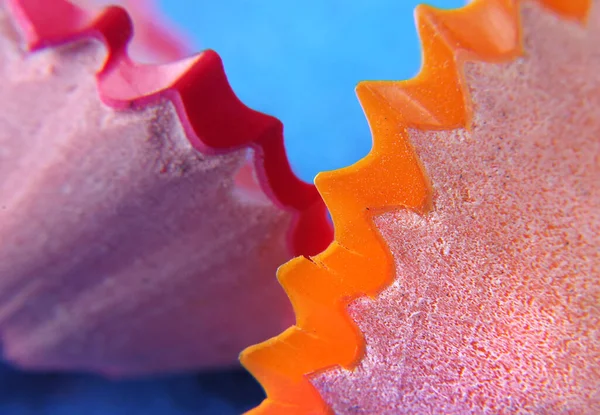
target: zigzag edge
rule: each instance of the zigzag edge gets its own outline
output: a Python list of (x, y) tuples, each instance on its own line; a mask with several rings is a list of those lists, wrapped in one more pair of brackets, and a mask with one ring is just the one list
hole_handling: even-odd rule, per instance
[[(395, 272), (392, 256), (373, 224), (373, 216), (393, 209), (404, 208), (423, 213), (431, 209), (431, 188), (420, 162), (409, 141), (408, 129), (431, 130), (447, 130), (470, 127), (471, 105), (463, 74), (463, 66), (465, 61), (504, 62), (517, 58), (522, 52), (520, 13), (520, 0), (476, 0), (462, 8), (453, 10), (442, 10), (420, 5), (416, 11), (416, 20), (423, 50), (423, 64), (419, 75), (408, 81), (367, 81), (359, 83), (356, 92), (370, 126), (373, 138), (373, 148), (366, 157), (350, 167), (317, 175), (316, 185), (331, 213), (334, 224), (335, 240), (325, 251), (314, 257), (297, 257), (279, 268), (278, 278), (290, 299), (296, 314), (296, 324), (277, 336), (243, 351), (240, 357), (242, 363), (262, 385), (268, 397), (259, 406), (247, 413), (253, 415), (278, 414), (329, 414), (331, 410), (308, 379), (308, 375), (336, 366), (352, 369), (364, 355), (364, 338), (346, 312), (347, 305), (359, 296), (375, 296), (394, 280)], [(584, 23), (591, 6), (592, 0), (535, 0), (562, 17)]]
[(207, 50), (197, 55), (168, 64), (150, 65), (133, 62), (126, 52), (133, 34), (132, 20), (124, 9), (116, 6), (108, 7), (98, 14), (93, 14), (65, 0), (4, 0), (5, 5), (17, 23), (29, 50), (34, 51), (86, 38), (95, 38), (104, 43), (108, 51), (106, 62), (97, 75), (98, 91), (103, 102), (116, 109), (139, 108), (165, 98), (173, 101), (188, 138), (194, 147), (205, 154), (217, 154), (250, 147), (254, 150), (254, 165), (262, 189), (276, 205), (293, 213), (293, 220), (288, 236), (290, 250), (293, 255), (311, 255), (321, 251), (332, 241), (332, 230), (327, 218), (326, 208), (314, 185), (303, 182), (291, 170), (284, 147), (282, 123), (276, 118), (250, 109), (238, 99), (228, 83), (220, 57), (215, 51)]
[(158, 51), (161, 57), (169, 61), (179, 60), (187, 55), (192, 48), (190, 41), (185, 34), (177, 31), (172, 22), (163, 22), (160, 17), (160, 13), (153, 1), (141, 0), (124, 0), (122, 3), (124, 7), (134, 19), (134, 27), (138, 30), (135, 35), (136, 39), (141, 39), (143, 43), (152, 45), (152, 51)]

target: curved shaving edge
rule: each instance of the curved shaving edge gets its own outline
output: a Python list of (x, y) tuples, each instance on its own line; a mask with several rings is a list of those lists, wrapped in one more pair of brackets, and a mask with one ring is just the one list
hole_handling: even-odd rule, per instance
[[(373, 217), (387, 211), (402, 208), (424, 213), (431, 209), (431, 186), (408, 139), (407, 129), (432, 130), (447, 130), (470, 127), (470, 103), (461, 70), (465, 61), (502, 62), (517, 58), (522, 52), (519, 18), (519, 2), (507, 0), (478, 0), (458, 10), (445, 11), (423, 6), (417, 9), (416, 18), (423, 49), (424, 61), (420, 74), (410, 81), (394, 82), (380, 81), (359, 83), (357, 93), (372, 131), (374, 145), (369, 155), (354, 165), (337, 171), (319, 174), (315, 183), (330, 210), (334, 222), (335, 240), (324, 252), (314, 257), (298, 257), (280, 268), (278, 276), (292, 303), (297, 319), (296, 324), (278, 336), (247, 349), (241, 355), (242, 364), (259, 380), (268, 395), (261, 405), (250, 412), (254, 414), (282, 414), (327, 413), (331, 412), (309, 380), (308, 375), (336, 366), (352, 369), (363, 356), (364, 342), (358, 329), (346, 312), (347, 305), (359, 296), (375, 296), (395, 279), (393, 258), (373, 224)], [(541, 4), (567, 19), (584, 21), (591, 6), (591, 0), (539, 0)]]

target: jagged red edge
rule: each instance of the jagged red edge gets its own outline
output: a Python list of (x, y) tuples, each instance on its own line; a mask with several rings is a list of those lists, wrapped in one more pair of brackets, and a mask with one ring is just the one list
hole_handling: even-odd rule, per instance
[(289, 235), (289, 245), (293, 255), (314, 255), (324, 250), (333, 238), (333, 230), (327, 219), (326, 208), (315, 186), (302, 181), (292, 172), (284, 147), (282, 122), (276, 118), (250, 109), (237, 98), (227, 80), (221, 59), (215, 51), (207, 50), (196, 55), (173, 63), (153, 65), (135, 63), (128, 55), (127, 46), (133, 35), (132, 21), (125, 9), (115, 6), (107, 7), (99, 14), (93, 14), (65, 0), (6, 0), (5, 3), (17, 22), (29, 49), (34, 51), (84, 38), (96, 38), (104, 43), (108, 52), (106, 62), (97, 75), (99, 95), (104, 103), (116, 109), (138, 108), (165, 98), (171, 100), (175, 106), (188, 138), (194, 147), (205, 154), (218, 154), (248, 147), (255, 151), (254, 165), (263, 190), (275, 204), (295, 214)]
[(191, 48), (187, 38), (182, 33), (178, 33), (172, 25), (160, 18), (159, 12), (154, 6), (155, 1), (141, 0), (124, 0), (122, 3), (126, 10), (133, 16), (135, 21), (134, 25), (137, 30), (136, 35), (136, 41), (140, 41), (146, 45), (151, 45), (152, 51), (159, 54), (163, 58), (169, 60), (177, 60), (188, 55), (188, 52)]

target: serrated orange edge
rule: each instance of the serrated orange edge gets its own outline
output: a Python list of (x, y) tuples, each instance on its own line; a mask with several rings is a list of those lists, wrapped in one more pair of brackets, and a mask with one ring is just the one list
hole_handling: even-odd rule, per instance
[[(370, 126), (374, 143), (371, 151), (366, 157), (350, 167), (317, 175), (316, 185), (331, 213), (335, 229), (335, 240), (323, 253), (311, 258), (297, 257), (278, 270), (278, 279), (291, 300), (296, 316), (296, 324), (278, 336), (243, 351), (240, 357), (242, 363), (262, 385), (268, 397), (259, 406), (247, 413), (254, 415), (273, 414), (324, 414), (332, 412), (308, 379), (308, 375), (338, 365), (352, 370), (364, 354), (364, 339), (346, 311), (349, 301), (365, 295), (373, 297), (393, 281), (395, 274), (392, 256), (373, 224), (373, 216), (392, 209), (405, 208), (424, 213), (431, 208), (431, 188), (426, 175), (409, 141), (407, 129), (444, 130), (469, 127), (471, 110), (463, 74), (464, 61), (502, 62), (514, 59), (522, 53), (519, 0), (477, 0), (462, 8), (454, 10), (442, 10), (420, 5), (416, 11), (416, 21), (423, 50), (423, 66), (418, 76), (408, 81), (366, 81), (358, 84), (356, 91)], [(565, 18), (584, 22), (591, 7), (591, 0), (537, 0), (543, 5)]]

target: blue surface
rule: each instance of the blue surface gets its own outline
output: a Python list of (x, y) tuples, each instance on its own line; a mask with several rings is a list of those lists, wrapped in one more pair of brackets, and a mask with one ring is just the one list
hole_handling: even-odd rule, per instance
[[(346, 166), (366, 155), (370, 147), (370, 133), (354, 94), (354, 87), (360, 79), (404, 79), (413, 76), (420, 66), (419, 50), (413, 20), (414, 0), (367, 0), (361, 1), (315, 0), (296, 1), (276, 0), (224, 0), (218, 1), (162, 0), (163, 9), (195, 38), (198, 48), (215, 48), (223, 58), (232, 85), (240, 98), (251, 107), (274, 115), (283, 120), (286, 127), (286, 143), (294, 169), (309, 182), (318, 171)], [(0, 414), (73, 415), (173, 415), (237, 414), (257, 404), (263, 398), (262, 391), (248, 375), (240, 371), (192, 375), (158, 380), (154, 379), (126, 382), (111, 382), (88, 376), (20, 373), (0, 367)], [(464, 4), (464, 0), (438, 0), (430, 3), (442, 7), (456, 7)]]
[(60, 374), (34, 374), (18, 372), (6, 367), (0, 367), (0, 415), (7, 415), (203, 415), (213, 414), (224, 415), (237, 415), (255, 406), (264, 398), (261, 388), (249, 375), (241, 370), (172, 377), (168, 378), (113, 382), (92, 376)]

